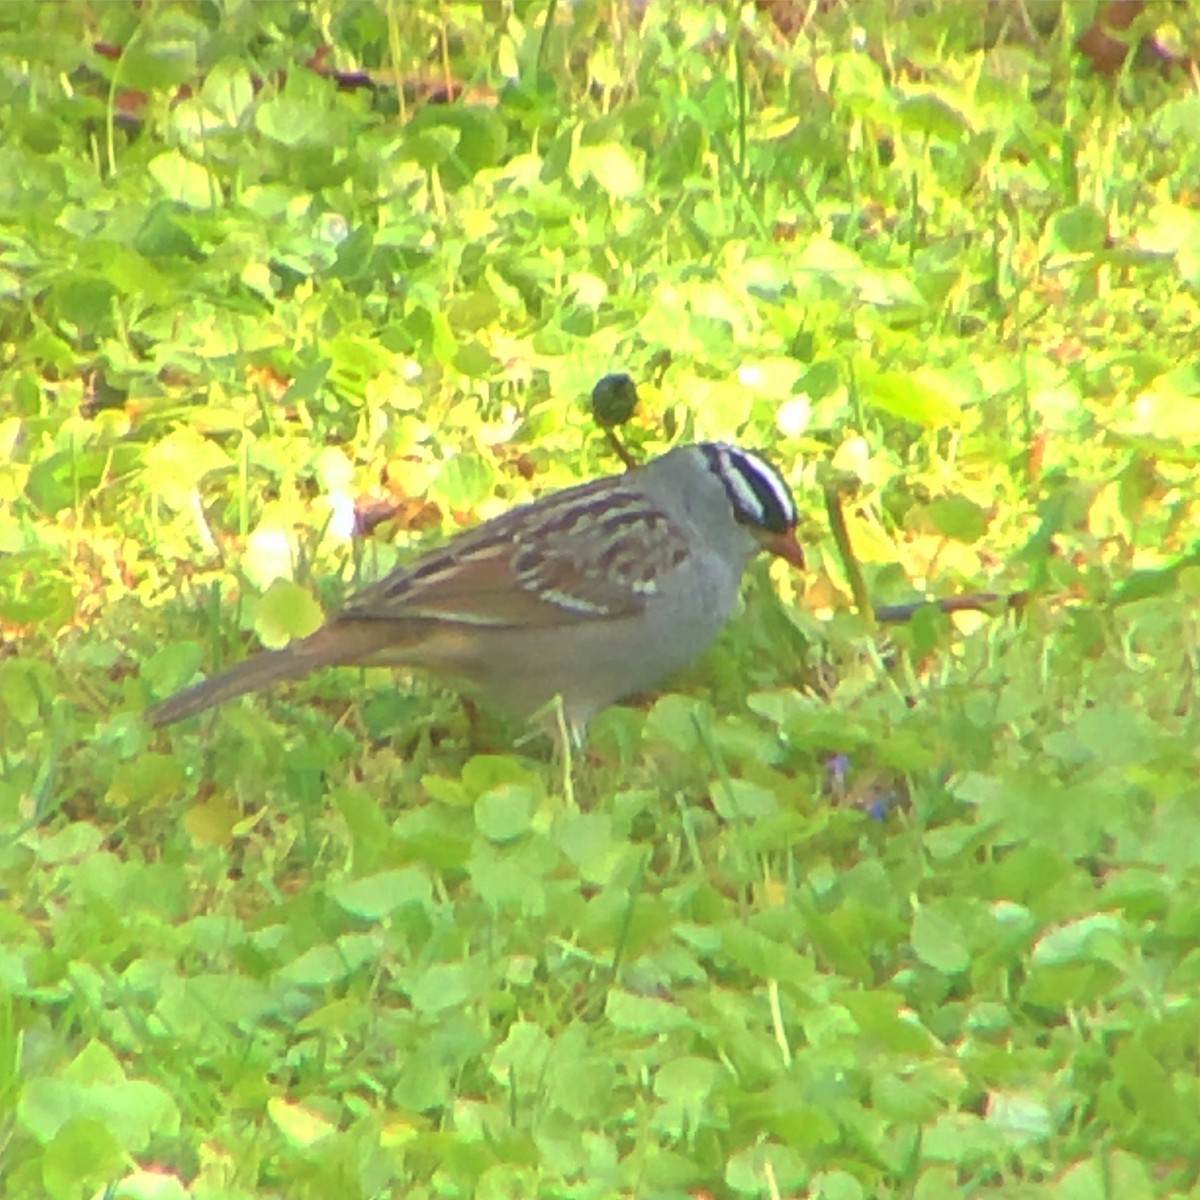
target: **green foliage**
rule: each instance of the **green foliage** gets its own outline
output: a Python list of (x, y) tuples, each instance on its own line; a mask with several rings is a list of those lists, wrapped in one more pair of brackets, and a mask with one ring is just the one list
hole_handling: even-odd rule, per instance
[[(1129, 65), (1113, 79), (1092, 78), (1073, 46), (1096, 6), (980, 6), (960, 0), (798, 6), (802, 26), (784, 34), (758, 6), (686, 1), (471, 4), (243, 3), (0, 5), (0, 1098), (5, 1196), (823, 1196), (1175, 1196), (1195, 1190), (1200, 1027), (1196, 468), (1200, 428), (1197, 102), (1184, 81)], [(157, 734), (141, 718), (147, 702), (256, 647), (303, 635), (349, 589), (445, 534), (547, 490), (619, 468), (590, 404), (597, 380), (628, 375), (629, 388), (599, 406), (637, 456), (684, 438), (722, 437), (766, 448), (805, 505), (806, 578), (763, 566), (719, 646), (661, 697), (603, 713), (566, 789), (562, 765), (436, 680), (342, 668)], [(875, 602), (1026, 590), (1021, 612), (945, 617), (928, 607), (884, 641), (851, 603), (846, 565), (824, 527), (820, 485), (844, 482), (848, 539)], [(1196, 16), (1178, 5), (1162, 19), (1195, 45)], [(367, 535), (354, 517), (375, 504), (394, 517)]]

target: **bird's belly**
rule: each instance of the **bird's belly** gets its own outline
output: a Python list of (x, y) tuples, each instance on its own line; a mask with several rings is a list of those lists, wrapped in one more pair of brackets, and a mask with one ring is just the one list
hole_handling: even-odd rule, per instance
[(725, 619), (723, 614), (699, 621), (694, 615), (682, 629), (669, 612), (660, 610), (647, 625), (645, 617), (572, 624), (541, 630), (490, 631), (486, 671), (474, 670), (473, 680), (514, 712), (527, 716), (561, 695), (568, 721), (574, 726), (583, 726), (596, 712), (633, 693), (654, 688), (698, 658), (719, 633)]

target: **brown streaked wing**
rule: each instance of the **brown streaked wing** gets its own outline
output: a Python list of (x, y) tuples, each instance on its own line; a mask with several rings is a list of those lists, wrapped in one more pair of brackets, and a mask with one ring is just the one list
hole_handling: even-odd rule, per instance
[(589, 497), (589, 486), (499, 517), (361, 592), (340, 615), (352, 618), (456, 621), (470, 624), (535, 628), (639, 613), (659, 574), (676, 568), (687, 556), (686, 538), (665, 515), (634, 492), (606, 487)]
[(590, 616), (618, 616), (642, 610), (645, 597), (654, 592), (662, 575), (678, 567), (688, 555), (686, 538), (661, 511), (636, 494), (618, 490), (589, 505), (576, 505), (522, 534), (513, 561), (515, 571), (530, 589), (555, 598), (560, 605)]

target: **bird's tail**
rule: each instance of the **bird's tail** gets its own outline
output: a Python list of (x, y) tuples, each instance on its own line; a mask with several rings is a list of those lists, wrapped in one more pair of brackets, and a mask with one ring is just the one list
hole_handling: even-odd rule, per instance
[(166, 726), (242, 695), (269, 687), (279, 682), (304, 676), (315, 668), (345, 661), (344, 649), (332, 639), (327, 640), (314, 638), (301, 641), (278, 650), (260, 652), (234, 665), (227, 670), (183, 690), (150, 708), (145, 716), (154, 727)]

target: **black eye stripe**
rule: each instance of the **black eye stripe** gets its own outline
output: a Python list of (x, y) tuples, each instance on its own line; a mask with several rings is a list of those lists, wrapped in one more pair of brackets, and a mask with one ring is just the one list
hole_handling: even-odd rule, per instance
[(721, 443), (701, 443), (700, 448), (710, 467), (724, 485), (738, 521), (774, 533), (782, 533), (796, 526), (797, 514), (795, 504), (787, 485), (777, 470), (756, 454)]
[(773, 532), (783, 532), (795, 523), (794, 511), (789, 508), (784, 510), (780, 503), (780, 494), (772, 482), (757, 474), (752, 474), (745, 477), (759, 500), (762, 515), (759, 522)]

